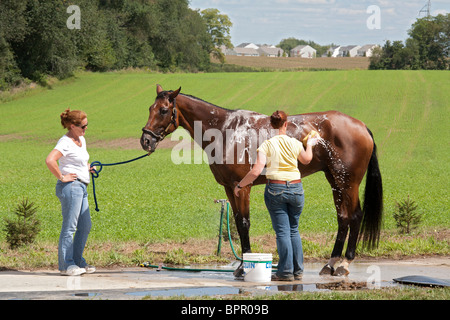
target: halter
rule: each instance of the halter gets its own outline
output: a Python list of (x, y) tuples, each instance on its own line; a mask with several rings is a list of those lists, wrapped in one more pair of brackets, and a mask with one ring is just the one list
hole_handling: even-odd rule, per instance
[(172, 124), (176, 130), (178, 126), (176, 121), (177, 117), (176, 98), (174, 98), (173, 101), (173, 109), (170, 123), (168, 125), (164, 131), (160, 134), (156, 134), (156, 133), (144, 127), (142, 130), (143, 132), (152, 136), (157, 140), (156, 142), (158, 143), (164, 139), (169, 133), (169, 129)]

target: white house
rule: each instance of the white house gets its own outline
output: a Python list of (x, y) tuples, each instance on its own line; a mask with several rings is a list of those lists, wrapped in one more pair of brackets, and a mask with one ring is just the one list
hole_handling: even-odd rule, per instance
[(257, 49), (258, 53), (259, 51), (260, 56), (275, 57), (282, 57), (284, 52), (284, 50), (280, 48), (276, 47), (272, 45), (273, 46), (262, 46)]
[(316, 56), (317, 51), (315, 49), (308, 45), (300, 45), (296, 47), (292, 49), (291, 48), (290, 55), (292, 57), (311, 58), (315, 58)]
[(373, 49), (377, 47), (378, 47), (378, 45), (368, 44), (370, 45), (365, 45), (360, 48), (357, 52), (357, 56), (366, 57), (371, 57), (373, 52)]
[(224, 55), (237, 55), (237, 53), (233, 50), (235, 49), (229, 48), (228, 49), (225, 45), (221, 45), (219, 48)]
[(347, 56), (351, 57), (355, 57), (358, 55), (358, 51), (361, 47), (357, 45), (352, 45), (348, 46), (345, 46), (340, 48), (339, 51), (339, 56), (342, 57), (347, 57)]
[(242, 48), (253, 49), (257, 50), (259, 47), (259, 46), (253, 43), (242, 43), (239, 45), (235, 47), (238, 48)]
[(333, 46), (335, 47), (330, 47), (327, 51), (325, 55), (327, 57), (334, 57), (334, 58), (339, 56), (339, 49), (342, 47), (338, 46)]
[(233, 49), (236, 54), (236, 55), (241, 56), (259, 56), (259, 54), (258, 50), (251, 48), (236, 47)]

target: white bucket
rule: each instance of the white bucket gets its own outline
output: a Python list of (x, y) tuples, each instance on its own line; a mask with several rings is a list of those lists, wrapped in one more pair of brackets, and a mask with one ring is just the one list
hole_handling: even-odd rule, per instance
[(243, 253), (244, 277), (244, 281), (253, 282), (271, 282), (272, 262), (272, 254), (258, 253)]

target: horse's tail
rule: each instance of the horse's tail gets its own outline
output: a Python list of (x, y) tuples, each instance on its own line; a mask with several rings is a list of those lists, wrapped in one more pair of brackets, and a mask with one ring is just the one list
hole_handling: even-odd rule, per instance
[(368, 131), (373, 141), (373, 149), (371, 158), (368, 167), (366, 175), (366, 182), (363, 207), (363, 218), (361, 226), (360, 240), (363, 239), (363, 246), (369, 249), (373, 249), (377, 247), (379, 241), (382, 217), (383, 209), (383, 196), (382, 179), (377, 157), (377, 148), (371, 131), (367, 128)]

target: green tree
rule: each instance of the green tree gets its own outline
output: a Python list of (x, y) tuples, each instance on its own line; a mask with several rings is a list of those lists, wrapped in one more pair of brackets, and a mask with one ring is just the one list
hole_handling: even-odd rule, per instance
[(448, 67), (449, 48), (450, 40), (450, 14), (444, 15), (440, 14), (435, 17), (427, 17), (418, 19), (412, 26), (408, 33), (410, 37), (416, 41), (419, 57), (420, 64), (423, 69), (447, 69)]
[[(69, 29), (66, 23), (71, 14), (66, 12), (72, 1), (64, 0), (0, 0), (0, 91), (20, 82), (24, 77), (44, 83), (47, 75), (63, 78), (71, 75), (79, 67), (95, 71), (102, 71), (132, 67), (147, 67), (173, 71), (178, 69), (191, 71), (206, 70), (210, 67), (209, 57), (214, 41), (219, 41), (218, 33), (221, 29), (208, 29), (206, 21), (199, 12), (189, 8), (188, 0), (77, 0), (76, 5), (80, 7), (81, 21), (81, 29)], [(220, 18), (226, 25), (225, 16)], [(223, 32), (230, 32), (226, 26)]]
[(205, 21), (207, 27), (207, 31), (211, 37), (211, 45), (209, 51), (213, 56), (223, 63), (225, 62), (225, 57), (220, 48), (222, 45), (230, 49), (234, 47), (231, 40), (230, 30), (232, 26), (232, 23), (228, 16), (220, 13), (219, 9), (209, 8), (201, 11), (201, 15)]
[(10, 43), (16, 57), (17, 64), (20, 69), (23, 76), (35, 80), (39, 80), (44, 74), (51, 74), (60, 78), (70, 75), (78, 61), (75, 52), (75, 48), (70, 31), (66, 26), (66, 21), (68, 17), (66, 11), (67, 7), (60, 1), (28, 0), (26, 4), (26, 11), (25, 18), (27, 23), (26, 34), (22, 41), (18, 41), (14, 40)]
[(33, 202), (29, 202), (28, 198), (22, 200), (17, 206), (14, 212), (16, 219), (4, 218), (5, 225), (4, 230), (6, 233), (6, 240), (12, 249), (28, 244), (33, 243), (40, 230), (40, 222), (35, 216), (37, 209)]
[(289, 57), (290, 55), (290, 51), (294, 48), (299, 45), (305, 45), (307, 44), (306, 41), (297, 39), (292, 37), (286, 39), (284, 39), (279, 43), (278, 47), (282, 48), (288, 55)]
[(299, 45), (308, 45), (315, 49), (316, 49), (317, 53), (316, 54), (317, 57), (321, 57), (327, 51), (330, 46), (334, 46), (334, 44), (323, 46), (312, 41), (301, 40), (291, 37), (290, 38), (284, 39), (278, 44), (278, 47), (282, 48), (286, 54), (287, 53), (289, 57), (290, 55), (290, 51), (294, 48)]
[(10, 44), (11, 40), (18, 42), (23, 40), (26, 34), (27, 23), (25, 17), (26, 3), (21, 1), (9, 0), (2, 0), (0, 3), (0, 90), (5, 90), (11, 85), (19, 84), (22, 79), (19, 68), (14, 58), (14, 54)]
[(8, 43), (2, 34), (0, 34), (0, 91), (7, 89), (12, 85), (16, 85), (20, 83), (22, 79), (20, 74), (20, 70), (15, 62), (13, 54)]
[(413, 230), (418, 227), (422, 219), (422, 213), (416, 212), (417, 206), (415, 201), (411, 200), (409, 194), (407, 198), (400, 203), (396, 202), (396, 210), (393, 215), (393, 217), (396, 222), (396, 224), (400, 231), (400, 233), (409, 234)]
[(129, 67), (148, 67), (155, 68), (156, 64), (153, 51), (149, 43), (149, 35), (155, 33), (158, 27), (158, 22), (154, 4), (144, 1), (120, 1), (102, 0), (99, 7), (105, 16), (108, 23), (106, 27), (108, 37), (115, 55), (116, 61), (113, 68), (118, 69)]
[[(117, 61), (116, 54), (120, 56), (120, 51), (115, 51), (113, 47), (113, 43), (108, 32), (110, 28), (114, 28), (117, 23), (115, 19), (104, 10), (100, 10), (96, 2), (89, 0), (82, 0), (78, 1), (81, 12), (81, 30), (68, 30), (75, 46), (76, 55), (81, 65), (88, 70), (97, 71), (105, 71), (113, 68)], [(116, 49), (121, 40), (116, 39)], [(120, 34), (116, 37), (120, 39)]]
[(450, 23), (450, 14), (444, 15), (439, 15), (435, 17), (428, 17), (419, 19), (414, 23), (409, 31), (410, 38), (407, 39), (404, 44), (400, 41), (395, 41), (392, 43), (388, 40), (383, 47), (382, 51), (375, 54), (370, 58), (370, 69), (437, 69), (444, 70), (449, 68)]
[(153, 49), (159, 66), (164, 70), (175, 70), (178, 68), (186, 69), (191, 71), (204, 70), (209, 67), (209, 59), (208, 50), (210, 43), (210, 39), (206, 29), (206, 25), (198, 12), (190, 9), (187, 0), (159, 0), (155, 3), (159, 21), (157, 23), (159, 27), (154, 33), (150, 35), (150, 44)]

